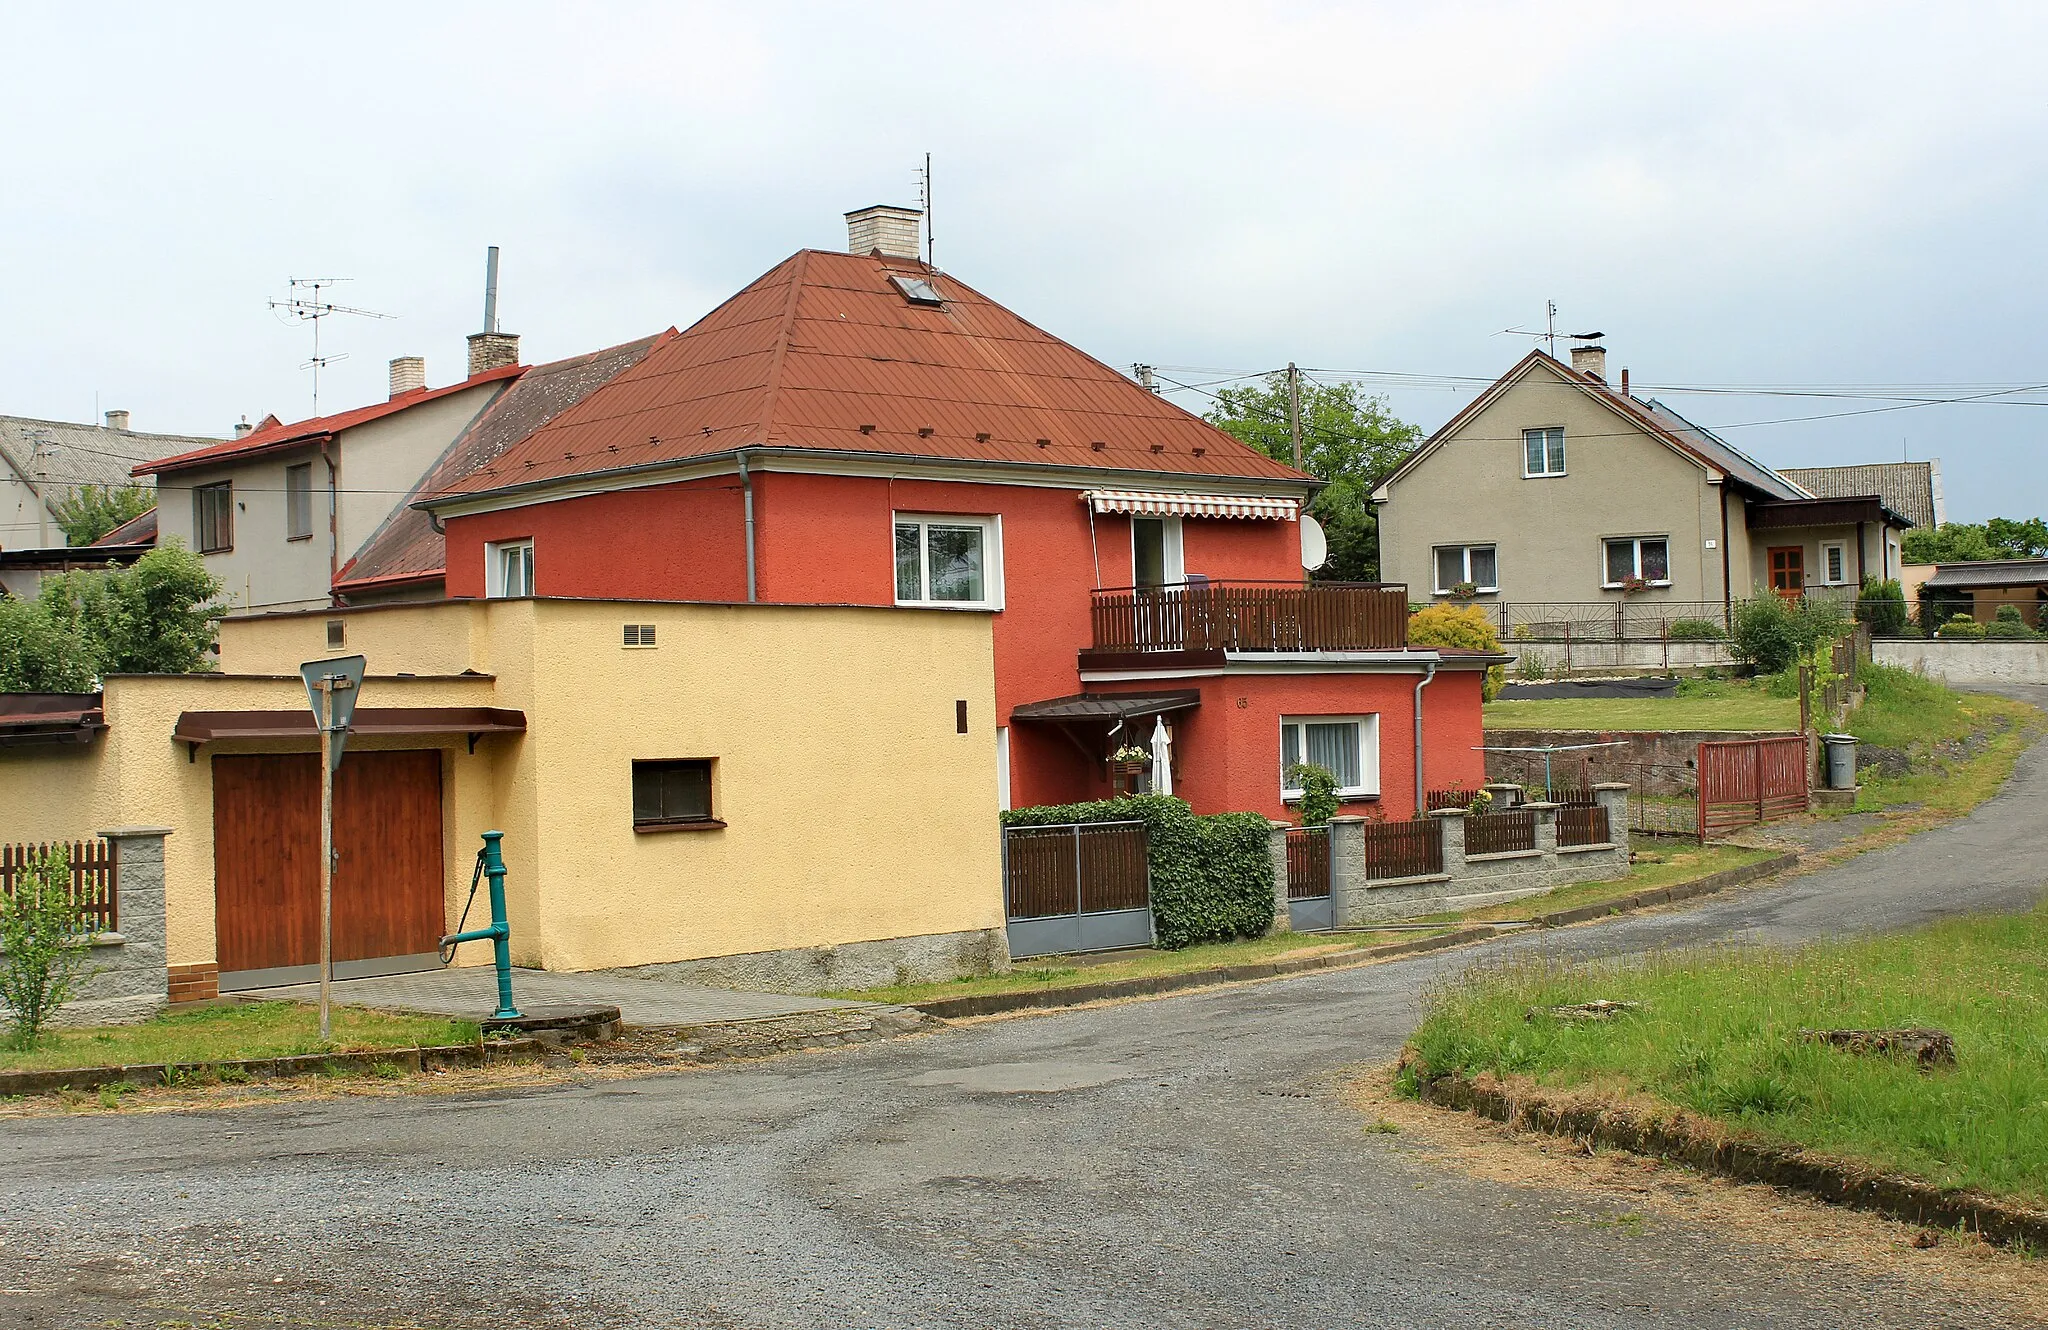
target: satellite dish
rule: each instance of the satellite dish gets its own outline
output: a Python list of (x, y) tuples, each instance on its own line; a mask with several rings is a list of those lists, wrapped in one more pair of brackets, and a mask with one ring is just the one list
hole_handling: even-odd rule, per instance
[(1300, 536), (1302, 551), (1302, 564), (1305, 570), (1312, 571), (1321, 568), (1328, 559), (1328, 548), (1326, 536), (1319, 522), (1311, 516), (1305, 513), (1300, 516)]

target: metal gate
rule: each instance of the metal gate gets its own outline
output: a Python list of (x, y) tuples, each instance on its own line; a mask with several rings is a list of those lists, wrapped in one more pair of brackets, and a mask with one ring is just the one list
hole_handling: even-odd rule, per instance
[(1149, 858), (1144, 822), (1105, 822), (1007, 828), (1004, 834), (1004, 873), (1008, 940), (1012, 958), (1152, 945), (1155, 936), (1149, 898)]
[(1333, 927), (1331, 878), (1332, 860), (1328, 826), (1289, 828), (1286, 834), (1287, 885), (1290, 926), (1296, 932), (1324, 932)]
[(1699, 809), (1698, 832), (1701, 841), (1733, 829), (1807, 811), (1808, 800), (1808, 751), (1806, 738), (1802, 735), (1767, 739), (1701, 742), (1698, 754)]

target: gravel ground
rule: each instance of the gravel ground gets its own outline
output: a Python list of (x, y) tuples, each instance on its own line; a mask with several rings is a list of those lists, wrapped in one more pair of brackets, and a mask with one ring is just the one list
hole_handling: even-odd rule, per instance
[(1780, 888), (1459, 952), (1176, 997), (948, 1028), (940, 1033), (694, 1072), (456, 1097), (345, 1099), (217, 1111), (17, 1119), (0, 1127), (0, 1325), (919, 1327), (1544, 1327), (1985, 1326), (1985, 1308), (1928, 1299), (1924, 1286), (1862, 1265), (1798, 1259), (1763, 1241), (1702, 1224), (1617, 1222), (1612, 1200), (1483, 1181), (1432, 1162), (1399, 1136), (1372, 1134), (1338, 1092), (1351, 1067), (1390, 1059), (1413, 1022), (1423, 986), (1502, 948), (1597, 956), (1724, 938), (1790, 940), (1911, 924), (1956, 910), (2025, 908), (2048, 892), (2038, 848), (2048, 823), (2048, 747), (2036, 747), (2005, 792), (1966, 821)]

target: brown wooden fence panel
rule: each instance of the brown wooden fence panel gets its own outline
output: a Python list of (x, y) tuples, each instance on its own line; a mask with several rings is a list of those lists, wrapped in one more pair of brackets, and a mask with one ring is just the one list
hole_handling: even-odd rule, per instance
[(0, 892), (11, 896), (18, 880), (29, 862), (59, 848), (68, 849), (71, 871), (71, 898), (93, 921), (97, 932), (118, 932), (118, 864), (112, 843), (96, 838), (62, 845), (50, 843), (0, 845)]
[(1331, 895), (1331, 866), (1330, 843), (1327, 827), (1296, 827), (1286, 832), (1286, 854), (1288, 873), (1288, 896), (1290, 900), (1317, 899)]
[(1700, 744), (1698, 761), (1699, 791), (1698, 833), (1702, 841), (1730, 830), (1806, 811), (1808, 799), (1807, 741), (1803, 735), (1767, 739), (1708, 742)]
[(1147, 836), (1141, 823), (1104, 823), (1006, 829), (1004, 871), (1008, 916), (1015, 920), (1146, 908), (1149, 904)]
[(1407, 587), (1372, 584), (1271, 584), (1202, 582), (1158, 588), (1136, 588), (1094, 592), (1090, 610), (1095, 652), (1166, 650), (1359, 650), (1399, 648), (1406, 644)]
[(1370, 881), (1441, 874), (1443, 870), (1442, 818), (1425, 818), (1401, 822), (1369, 823), (1364, 824), (1366, 876)]
[(1465, 820), (1465, 851), (1467, 855), (1532, 851), (1536, 849), (1537, 813), (1533, 810), (1520, 810), (1468, 816)]
[(1595, 804), (1572, 804), (1557, 810), (1557, 845), (1562, 846), (1580, 846), (1606, 844), (1610, 841), (1609, 810), (1604, 806)]
[(1081, 825), (1078, 834), (1081, 864), (1081, 913), (1147, 908), (1148, 904), (1148, 840), (1143, 824)]

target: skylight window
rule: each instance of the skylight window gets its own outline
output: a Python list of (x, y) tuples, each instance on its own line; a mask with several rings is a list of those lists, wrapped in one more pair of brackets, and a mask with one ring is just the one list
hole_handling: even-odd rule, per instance
[(930, 281), (921, 277), (892, 274), (890, 279), (911, 304), (935, 307), (943, 306), (944, 300)]

